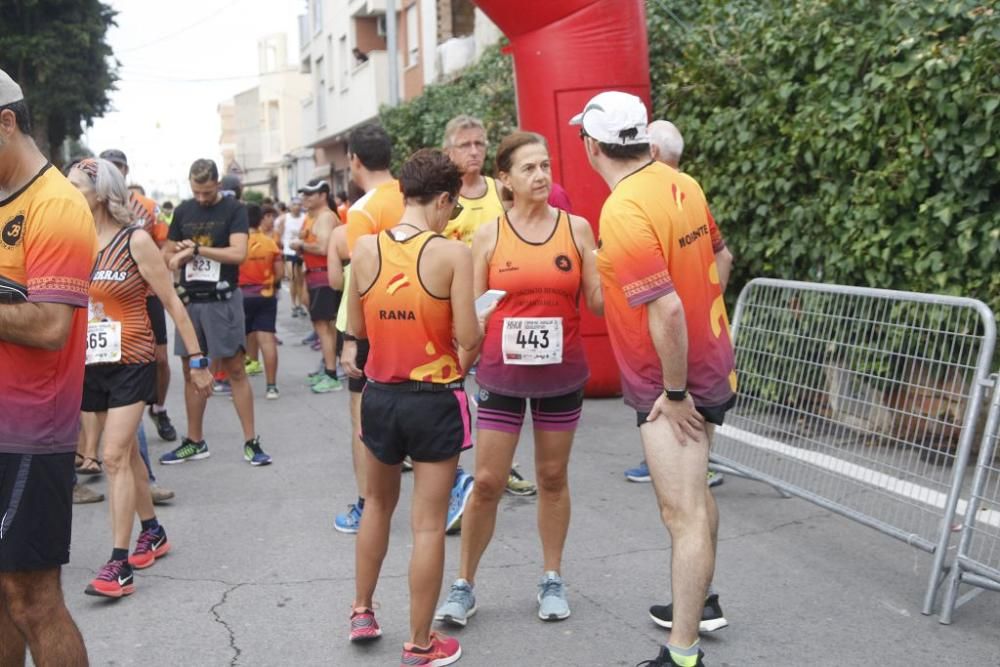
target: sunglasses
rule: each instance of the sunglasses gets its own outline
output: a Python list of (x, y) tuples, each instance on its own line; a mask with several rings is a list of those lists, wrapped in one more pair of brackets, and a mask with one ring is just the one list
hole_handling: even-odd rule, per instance
[(454, 220), (458, 218), (461, 214), (463, 212), (464, 208), (460, 202), (456, 201), (453, 209), (449, 217), (449, 220)]
[(579, 131), (579, 136), (581, 140), (583, 140), (589, 136), (583, 128), (581, 127)]

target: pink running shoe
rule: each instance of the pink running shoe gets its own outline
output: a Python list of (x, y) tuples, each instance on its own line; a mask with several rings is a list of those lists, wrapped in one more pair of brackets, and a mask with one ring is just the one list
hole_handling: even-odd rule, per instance
[(381, 630), (375, 618), (373, 610), (365, 608), (352, 611), (350, 622), (350, 631), (349, 640), (352, 642), (366, 642), (381, 638)]
[(401, 660), (401, 667), (442, 667), (453, 664), (459, 660), (462, 654), (461, 648), (457, 640), (433, 632), (430, 634), (431, 644), (429, 648), (423, 649), (409, 643), (405, 643)]

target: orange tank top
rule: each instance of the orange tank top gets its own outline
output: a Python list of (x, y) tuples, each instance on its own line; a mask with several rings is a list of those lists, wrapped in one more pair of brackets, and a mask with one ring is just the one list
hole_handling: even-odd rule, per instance
[[(328, 285), (327, 272), (327, 256), (303, 251), (303, 260), (305, 265), (307, 286), (311, 288)], [(307, 214), (301, 232), (303, 241), (307, 243), (316, 243), (317, 235), (312, 231), (317, 220), (311, 215)]]
[(394, 383), (414, 381), (448, 385), (462, 378), (452, 334), (453, 324), (450, 298), (439, 298), (425, 291), (419, 276), (419, 260), (425, 245), (440, 235), (425, 231), (399, 241), (388, 232), (378, 234), (377, 241), (380, 259), (379, 272), (374, 282), (361, 297), (366, 326), (370, 343), (370, 351), (365, 370), (366, 375), (375, 382)]
[(515, 230), (506, 214), (499, 219), (496, 245), (489, 263), (488, 288), (502, 290), (507, 293), (488, 323), (477, 374), (477, 383), (483, 388), (499, 394), (527, 398), (543, 398), (567, 394), (582, 388), (590, 375), (581, 337), (579, 299), (582, 283), (582, 260), (573, 235), (569, 215), (559, 210), (552, 232), (545, 241), (537, 243), (524, 240)]
[(99, 251), (93, 268), (89, 293), (88, 321), (92, 323), (115, 322), (120, 323), (120, 361), (110, 363), (131, 364), (145, 364), (155, 361), (155, 342), (146, 307), (147, 284), (141, 274), (130, 250), (131, 234), (140, 227), (132, 226), (121, 229), (105, 248)]

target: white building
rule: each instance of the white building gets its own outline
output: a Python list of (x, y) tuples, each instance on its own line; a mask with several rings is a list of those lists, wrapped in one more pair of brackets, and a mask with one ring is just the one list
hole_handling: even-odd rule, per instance
[[(312, 177), (329, 179), (335, 190), (346, 190), (349, 175), (346, 151), (347, 138), (352, 129), (376, 118), (381, 106), (390, 103), (389, 76), (389, 56), (387, 47), (386, 0), (308, 0), (308, 13), (299, 17), (301, 71), (308, 74), (310, 81), (309, 93), (301, 103), (302, 144), (314, 149), (315, 167)], [(473, 62), (485, 46), (498, 40), (501, 34), (469, 0), (396, 0), (398, 98), (404, 101), (420, 95), (427, 84), (437, 82)]]
[(219, 110), (222, 127), (220, 146), (224, 157), (223, 173), (236, 173), (243, 181), (244, 187), (284, 201), (290, 198), (312, 173), (312, 153), (302, 147), (301, 105), (309, 90), (309, 78), (301, 73), (298, 67), (289, 62), (287, 38), (285, 34), (272, 34), (258, 41), (258, 85), (235, 96), (231, 102), (220, 105)]

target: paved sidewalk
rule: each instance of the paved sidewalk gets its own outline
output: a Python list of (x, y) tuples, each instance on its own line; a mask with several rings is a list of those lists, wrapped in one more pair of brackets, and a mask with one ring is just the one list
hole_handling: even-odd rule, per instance
[[(384, 637), (374, 645), (354, 647), (346, 641), (353, 590), (354, 538), (333, 531), (332, 517), (356, 497), (350, 463), (347, 392), (313, 396), (303, 381), (319, 357), (298, 342), (310, 330), (306, 321), (288, 318), (287, 297), (280, 305), (280, 401), (265, 401), (263, 377), (253, 378), (259, 433), (275, 464), (256, 469), (243, 462), (238, 422), (228, 397), (212, 397), (206, 422), (211, 458), (170, 467), (154, 464), (161, 483), (178, 492), (172, 505), (158, 509), (174, 550), (151, 569), (136, 574), (137, 593), (116, 603), (83, 596), (85, 586), (110, 553), (108, 503), (75, 507), (73, 557), (62, 578), (68, 603), (84, 635), (93, 665), (217, 665), (376, 666), (398, 664), (401, 643), (408, 637), (407, 562), (411, 547), (407, 515), (413, 478), (406, 475), (377, 599)], [(919, 613), (931, 558), (896, 541), (800, 500), (782, 500), (768, 487), (729, 476), (716, 493), (722, 516), (716, 584), (730, 627), (702, 640), (708, 666), (765, 665), (1000, 665), (1000, 594), (983, 594), (957, 612), (952, 627)], [(502, 501), (496, 536), (483, 561), (477, 591), (479, 612), (458, 636), (465, 652), (459, 666), (630, 666), (653, 657), (666, 635), (645, 614), (650, 604), (668, 601), (669, 539), (657, 516), (651, 485), (626, 483), (621, 472), (641, 458), (634, 418), (619, 400), (588, 400), (571, 463), (573, 515), (564, 568), (573, 616), (562, 623), (546, 624), (536, 618), (535, 586), (541, 574), (541, 555), (535, 527), (536, 499), (507, 497)], [(169, 410), (181, 435), (185, 431), (179, 363), (175, 360)], [(448, 537), (445, 588), (456, 574), (460, 537)], [(530, 436), (516, 455), (525, 476), (533, 479)], [(147, 421), (152, 456), (167, 451)], [(462, 462), (471, 470), (474, 455), (466, 454)], [(93, 487), (105, 491), (103, 478)]]

